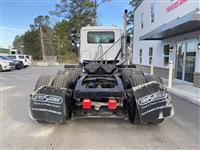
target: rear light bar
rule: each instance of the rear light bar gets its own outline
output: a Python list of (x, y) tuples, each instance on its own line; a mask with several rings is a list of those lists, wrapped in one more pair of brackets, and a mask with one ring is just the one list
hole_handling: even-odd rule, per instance
[[(88, 98), (84, 98), (86, 99), (83, 99), (82, 104), (82, 108), (85, 109), (91, 109), (92, 105), (92, 103), (91, 99)], [(117, 101), (114, 99), (109, 99), (108, 102), (108, 109), (113, 110), (117, 109)], [(99, 109), (100, 107), (101, 106), (107, 106), (107, 104), (100, 104)], [(96, 105), (97, 104), (93, 103), (94, 107), (96, 107)]]
[(117, 109), (117, 103), (115, 99), (109, 99), (108, 102), (108, 109), (114, 110)]
[(91, 109), (91, 99), (83, 99), (82, 104), (83, 109)]

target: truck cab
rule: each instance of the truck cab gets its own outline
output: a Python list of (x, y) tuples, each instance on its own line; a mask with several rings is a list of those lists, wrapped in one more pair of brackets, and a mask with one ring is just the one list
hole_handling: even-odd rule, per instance
[[(80, 63), (82, 63), (85, 61), (98, 60), (96, 59), (107, 61), (113, 61), (117, 55), (120, 51), (121, 47), (121, 39), (122, 33), (121, 29), (113, 26), (86, 26), (88, 27), (84, 27), (81, 29), (80, 42)], [(122, 57), (117, 57), (118, 62), (121, 58)]]

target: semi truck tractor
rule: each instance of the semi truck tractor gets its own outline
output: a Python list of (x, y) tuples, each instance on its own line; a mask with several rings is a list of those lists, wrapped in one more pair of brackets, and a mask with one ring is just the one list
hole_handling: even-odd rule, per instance
[(163, 83), (160, 77), (154, 75), (144, 74), (142, 70), (137, 69), (135, 65), (127, 63), (129, 56), (123, 52), (124, 43), (126, 35), (122, 33), (121, 29), (113, 26), (88, 26), (82, 28), (80, 32), (79, 44), (75, 41), (73, 45), (79, 45), (79, 63), (75, 65), (65, 65), (64, 69), (54, 75), (43, 75), (37, 80), (34, 91), (30, 96), (30, 113), (32, 118), (40, 123), (53, 123), (58, 124), (63, 123), (72, 118), (99, 117), (111, 118), (110, 117), (128, 118), (131, 123), (144, 124), (157, 124), (162, 122), (165, 118), (173, 116), (174, 112), (169, 90)]

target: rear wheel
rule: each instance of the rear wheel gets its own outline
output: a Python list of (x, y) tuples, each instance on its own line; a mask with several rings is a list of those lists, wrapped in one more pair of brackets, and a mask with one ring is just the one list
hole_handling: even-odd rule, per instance
[[(155, 81), (159, 83), (163, 84), (163, 83), (162, 79), (158, 76), (152, 75), (145, 75), (145, 79), (147, 83), (153, 81)], [(163, 117), (162, 119), (158, 119), (148, 123), (151, 124), (155, 124), (153, 125), (158, 124), (159, 124), (163, 122), (164, 121)]]
[(16, 64), (15, 67), (15, 69), (20, 70), (21, 69), (21, 65), (20, 64)]
[(57, 73), (57, 75), (67, 75), (69, 72), (65, 70), (59, 70)]
[[(122, 78), (124, 85), (125, 89), (130, 89), (133, 87), (146, 83), (145, 80), (144, 75), (142, 71), (134, 68), (130, 68), (132, 69), (123, 69), (122, 72)], [(137, 105), (135, 99), (134, 94), (131, 89), (130, 91), (129, 95), (129, 99), (127, 103), (128, 118), (131, 123), (140, 123), (140, 120), (137, 108)]]
[[(52, 86), (56, 88), (63, 88), (74, 89), (76, 81), (77, 81), (80, 75), (80, 72), (77, 70), (69, 70), (67, 74), (57, 75), (54, 80), (54, 82)], [(65, 113), (66, 118), (64, 118), (65, 122), (67, 119), (70, 119), (72, 114), (73, 108), (75, 104), (73, 99), (72, 97), (67, 99), (66, 100), (66, 105), (64, 109), (65, 109), (66, 115)]]
[(46, 85), (51, 86), (52, 85), (55, 78), (55, 76), (53, 75), (42, 75), (37, 81), (35, 87), (34, 91), (35, 91), (41, 87)]
[(1, 65), (0, 66), (0, 72), (4, 70), (3, 69)]
[(149, 122), (149, 124), (153, 124), (154, 125), (162, 123), (164, 120), (165, 119), (159, 119), (155, 120), (151, 122)]
[[(144, 75), (142, 71), (138, 71), (136, 72), (132, 72), (130, 76), (129, 77), (129, 87), (135, 87), (142, 84), (146, 83), (145, 80)], [(128, 113), (129, 117), (129, 120), (133, 123), (140, 123), (140, 119), (137, 107), (136, 101), (134, 96), (134, 92), (133, 95), (133, 97), (131, 103), (131, 105), (134, 107), (129, 107), (130, 110), (128, 110), (129, 114)], [(130, 120), (131, 117), (131, 119), (133, 118), (134, 120)]]
[(145, 76), (145, 80), (148, 84), (148, 82), (155, 81), (159, 83), (163, 84), (163, 83), (162, 79), (158, 76), (152, 75), (145, 75), (144, 78)]
[[(137, 86), (137, 85), (145, 83), (144, 75), (143, 71), (138, 69), (133, 68), (129, 68), (127, 69), (123, 69), (122, 72), (122, 78), (125, 89), (127, 89)], [(130, 83), (130, 79), (128, 79), (132, 76), (135, 76), (132, 78), (134, 81), (134, 83), (133, 81), (131, 85)]]
[[(38, 90), (40, 87), (47, 85), (51, 86), (54, 80), (55, 76), (53, 75), (43, 75), (37, 80), (34, 91)], [(42, 120), (35, 120), (38, 122), (43, 124), (50, 123), (48, 121)]]

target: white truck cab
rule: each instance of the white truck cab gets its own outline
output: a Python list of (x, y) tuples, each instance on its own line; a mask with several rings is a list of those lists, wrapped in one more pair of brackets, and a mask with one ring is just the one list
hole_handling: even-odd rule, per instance
[(22, 54), (20, 50), (15, 49), (11, 49), (10, 52), (11, 56), (12, 55)]
[[(113, 26), (86, 26), (88, 27), (84, 27), (81, 29), (80, 38), (80, 63), (83, 63), (83, 61), (92, 60), (96, 60), (99, 58), (102, 60), (113, 61), (121, 49), (121, 39), (122, 33), (121, 29)], [(116, 59), (118, 60), (121, 58), (119, 57)], [(109, 49), (109, 50), (107, 53), (106, 51)], [(104, 54), (103, 56), (101, 55)]]

